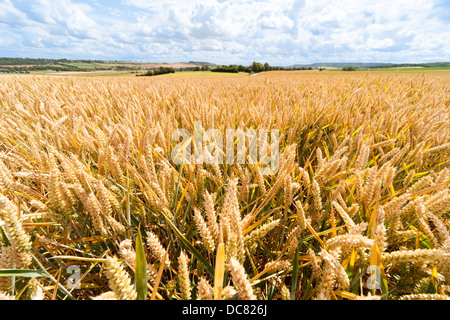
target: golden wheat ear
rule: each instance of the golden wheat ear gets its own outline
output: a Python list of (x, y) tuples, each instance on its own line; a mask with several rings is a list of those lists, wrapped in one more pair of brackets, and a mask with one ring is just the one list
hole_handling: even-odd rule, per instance
[(220, 226), (219, 229), (218, 243), (216, 253), (215, 269), (214, 280), (214, 300), (222, 300), (222, 293), (224, 277), (225, 269), (225, 249), (223, 241), (223, 235), (222, 226)]

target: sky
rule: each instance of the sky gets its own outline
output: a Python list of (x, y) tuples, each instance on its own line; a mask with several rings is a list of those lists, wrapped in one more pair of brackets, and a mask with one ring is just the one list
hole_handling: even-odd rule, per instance
[(250, 65), (252, 61), (267, 62), (271, 65), (287, 65), (323, 62), (381, 62), (404, 63), (450, 61), (450, 0), (274, 0), (232, 1), (216, 0), (159, 0), (0, 0), (0, 57), (61, 58), (161, 62), (205, 61), (220, 64), (237, 64)]

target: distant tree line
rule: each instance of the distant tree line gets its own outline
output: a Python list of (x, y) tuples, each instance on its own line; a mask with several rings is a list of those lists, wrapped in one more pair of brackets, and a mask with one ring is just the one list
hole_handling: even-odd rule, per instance
[[(0, 65), (44, 65), (58, 63), (57, 60), (47, 59), (42, 59), (22, 58), (0, 58)], [(67, 61), (68, 60), (64, 61), (67, 62)]]
[(267, 62), (263, 64), (262, 64), (258, 62), (253, 62), (250, 66), (236, 65), (224, 65), (218, 66), (212, 69), (211, 68), (211, 72), (222, 72), (237, 73), (241, 72), (252, 73), (257, 73), (267, 71), (276, 70), (280, 70), (280, 68), (278, 67), (274, 67), (270, 66)]
[(211, 72), (220, 72), (235, 73), (239, 73), (239, 70), (237, 66), (235, 65), (230, 65), (228, 66), (218, 66), (212, 69), (211, 68)]
[(7, 67), (1, 68), (3, 73), (29, 73), (32, 71), (45, 71), (49, 70), (58, 72), (65, 71), (80, 71), (80, 69), (76, 67), (68, 66), (69, 67), (63, 66), (41, 65), (34, 65), (36, 66), (24, 67)]
[(166, 74), (175, 73), (175, 69), (171, 67), (160, 67), (155, 69), (149, 70), (145, 73), (143, 74), (139, 74), (136, 76), (154, 76)]
[(347, 66), (349, 67), (344, 67), (343, 66), (342, 71), (356, 71), (356, 68), (351, 66)]
[(312, 67), (280, 67), (279, 70), (288, 71), (299, 71), (310, 70), (314, 70), (314, 68)]
[(191, 67), (177, 68), (176, 70), (181, 72), (186, 71), (196, 72), (203, 71), (210, 71), (210, 66), (208, 65), (202, 65), (201, 67), (199, 66)]

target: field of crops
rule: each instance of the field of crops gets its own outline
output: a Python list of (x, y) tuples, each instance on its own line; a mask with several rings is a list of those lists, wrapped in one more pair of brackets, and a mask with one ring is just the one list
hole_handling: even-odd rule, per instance
[[(251, 76), (106, 77), (102, 78), (28, 76), (0, 76), (0, 299), (146, 299), (150, 300), (223, 299), (295, 300), (326, 299), (450, 299), (450, 72), (313, 72), (272, 72)], [(177, 128), (194, 133), (194, 122), (200, 121), (204, 130), (216, 129), (224, 135), (227, 129), (279, 130), (279, 161), (276, 174), (263, 175), (264, 162), (253, 163), (246, 152), (245, 163), (220, 164), (213, 162), (175, 164), (171, 156), (177, 142), (170, 139)]]

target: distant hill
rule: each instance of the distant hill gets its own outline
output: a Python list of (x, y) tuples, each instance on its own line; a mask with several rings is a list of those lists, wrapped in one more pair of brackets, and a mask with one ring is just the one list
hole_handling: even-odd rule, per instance
[(100, 60), (80, 60), (58, 59), (45, 59), (41, 58), (37, 59), (33, 58), (24, 58), (4, 57), (0, 57), (0, 65), (47, 65), (67, 63), (95, 63), (99, 64), (104, 63), (108, 63), (108, 61)]
[(388, 63), (361, 63), (342, 62), (338, 63), (324, 63), (302, 64), (296, 64), (292, 66), (296, 68), (300, 68), (304, 67), (307, 68), (311, 67), (315, 69), (319, 68), (319, 67), (340, 68), (347, 67), (349, 66), (357, 68), (361, 68), (380, 67), (385, 67), (389, 65)]
[(218, 65), (213, 63), (207, 62), (191, 61), (189, 61), (188, 64), (198, 65), (200, 66), (207, 65), (211, 67), (215, 67)]
[(450, 67), (450, 62), (437, 62), (433, 63), (424, 63), (410, 64), (406, 63), (400, 64), (388, 64), (383, 67), (390, 67), (394, 68), (401, 67), (415, 67), (434, 68), (446, 68)]
[[(42, 72), (54, 71), (57, 72), (120, 71), (137, 72), (141, 70), (149, 70), (161, 67), (169, 67), (178, 69), (180, 71), (194, 71), (195, 68), (207, 65), (212, 69), (217, 67), (218, 65), (214, 63), (202, 61), (196, 61), (169, 63), (120, 61), (94, 60), (50, 59), (42, 58), (38, 59), (30, 58), (0, 57), (0, 72), (5, 73), (19, 73)], [(414, 63), (402, 63), (398, 64), (390, 63), (373, 63), (351, 62), (320, 62), (322, 63), (302, 64), (296, 64), (286, 67), (271, 66), (269, 70), (316, 70), (320, 68), (332, 69), (331, 68), (341, 69), (345, 67), (353, 67), (357, 69), (396, 68), (414, 67), (425, 68), (450, 68), (450, 62)], [(230, 65), (231, 67), (249, 69), (241, 66), (234, 65)], [(248, 72), (244, 70), (238, 70), (242, 71)]]
[(141, 70), (148, 70), (163, 67), (167, 67), (179, 69), (193, 70), (201, 65), (197, 64), (180, 62), (176, 63), (155, 63), (143, 62), (121, 61), (116, 60), (112, 61), (102, 60), (82, 60), (60, 59), (50, 59), (38, 58), (40, 59), (28, 58), (0, 57), (0, 72), (5, 73), (20, 73), (43, 72), (75, 72), (106, 71), (122, 71), (137, 72)]
[(420, 67), (429, 68), (446, 67), (450, 67), (450, 62), (421, 63), (403, 63), (399, 64), (387, 63), (369, 63), (349, 62), (347, 63), (343, 62), (338, 63), (324, 63), (302, 64), (296, 64), (291, 67), (298, 68), (307, 68), (311, 67), (315, 69), (322, 67), (335, 68), (341, 68), (350, 66), (357, 68), (385, 68), (408, 67)]

